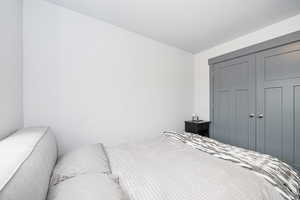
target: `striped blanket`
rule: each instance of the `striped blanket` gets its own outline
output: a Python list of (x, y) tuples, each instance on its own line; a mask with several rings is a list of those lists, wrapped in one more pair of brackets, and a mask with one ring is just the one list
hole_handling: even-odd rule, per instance
[(198, 135), (194, 134), (184, 133), (181, 134), (172, 132), (164, 132), (163, 134), (176, 140), (178, 140), (199, 150), (221, 159), (230, 161), (242, 167), (250, 170), (261, 176), (275, 187), (278, 192), (287, 200), (300, 200), (300, 178), (296, 171), (292, 167), (276, 158), (265, 154), (258, 153), (253, 151), (224, 144), (212, 139)]

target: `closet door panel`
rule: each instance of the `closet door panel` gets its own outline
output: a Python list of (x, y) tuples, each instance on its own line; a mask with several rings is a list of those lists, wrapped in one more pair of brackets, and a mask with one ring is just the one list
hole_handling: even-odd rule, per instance
[(231, 128), (230, 123), (231, 125), (231, 120), (230, 116), (232, 116), (231, 101), (231, 91), (227, 90), (217, 90), (215, 93), (216, 104), (215, 113), (215, 126), (214, 137), (220, 141), (226, 143), (230, 143), (230, 138)]
[(232, 139), (232, 143), (237, 146), (242, 147), (249, 148), (250, 146), (250, 133), (251, 131), (249, 125), (250, 127), (249, 118), (249, 91), (245, 89), (240, 89), (242, 90), (237, 90), (235, 93), (235, 108), (234, 119), (235, 127), (234, 125), (235, 130), (234, 131), (235, 135)]
[(291, 44), (258, 53), (256, 57), (257, 75), (257, 149), (258, 151), (272, 155), (286, 161), (291, 164), (299, 166), (299, 146), (299, 139), (300, 134), (299, 127), (300, 120), (299, 115), (299, 105), (300, 67), (300, 42)]
[(267, 81), (280, 80), (294, 78), (300, 78), (299, 61), (300, 55), (300, 51), (292, 51), (290, 52), (278, 52), (278, 54), (274, 55), (267, 56), (264, 61), (265, 63), (264, 69), (265, 71), (265, 80)]
[(282, 146), (283, 128), (282, 119), (283, 115), (282, 110), (283, 112), (282, 98), (283, 94), (283, 90), (281, 87), (277, 87), (271, 88), (273, 87), (269, 88), (265, 88), (264, 93), (265, 105), (264, 109), (265, 121), (265, 128), (264, 126), (265, 132), (264, 137), (267, 138), (264, 142), (264, 152), (268, 154), (271, 154), (280, 158), (282, 157)]
[(295, 123), (296, 121), (294, 128), (295, 146), (294, 150), (295, 154), (295, 166), (297, 166), (299, 170), (300, 168), (300, 132), (300, 85), (298, 85), (294, 87), (294, 103), (295, 107), (294, 111)]
[(254, 56), (247, 56), (214, 65), (214, 103), (213, 107), (214, 111), (213, 124), (213, 137), (216, 139), (225, 143), (247, 148), (255, 149), (255, 119), (251, 117), (251, 114), (255, 112), (255, 67)]

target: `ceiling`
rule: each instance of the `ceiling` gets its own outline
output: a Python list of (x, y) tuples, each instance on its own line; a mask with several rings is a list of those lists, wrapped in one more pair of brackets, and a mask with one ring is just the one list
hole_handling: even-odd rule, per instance
[(79, 12), (86, 15), (92, 16), (128, 30), (138, 33), (156, 40), (185, 50), (194, 53), (201, 51), (236, 38), (298, 14), (300, 11), (300, 0), (47, 0), (65, 7)]

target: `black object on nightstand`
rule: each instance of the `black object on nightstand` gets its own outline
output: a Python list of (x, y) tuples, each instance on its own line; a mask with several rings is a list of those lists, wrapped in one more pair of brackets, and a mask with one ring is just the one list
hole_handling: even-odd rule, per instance
[(187, 132), (201, 135), (207, 137), (209, 137), (209, 126), (210, 122), (208, 121), (204, 121), (200, 120), (198, 121), (185, 121), (185, 132)]

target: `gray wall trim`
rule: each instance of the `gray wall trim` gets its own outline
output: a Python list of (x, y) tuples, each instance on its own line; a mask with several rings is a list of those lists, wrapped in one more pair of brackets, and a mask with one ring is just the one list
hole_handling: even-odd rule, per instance
[(266, 50), (284, 45), (295, 42), (300, 41), (300, 31), (298, 31), (279, 37), (260, 43), (251, 46), (235, 51), (219, 56), (212, 58), (208, 60), (208, 64), (211, 66), (214, 64), (229, 60), (231, 59), (240, 57)]

